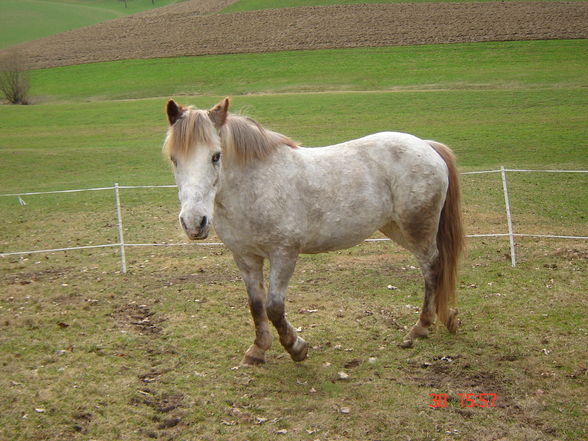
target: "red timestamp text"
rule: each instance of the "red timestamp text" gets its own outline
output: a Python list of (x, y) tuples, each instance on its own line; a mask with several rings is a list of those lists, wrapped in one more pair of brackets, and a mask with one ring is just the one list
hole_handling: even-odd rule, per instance
[[(460, 407), (464, 408), (465, 407), (471, 408), (475, 407), (484, 408), (490, 407), (493, 408), (497, 399), (497, 393), (459, 393)], [(448, 403), (448, 395), (445, 393), (430, 393), (431, 402), (429, 403), (429, 407), (434, 408), (445, 408)]]

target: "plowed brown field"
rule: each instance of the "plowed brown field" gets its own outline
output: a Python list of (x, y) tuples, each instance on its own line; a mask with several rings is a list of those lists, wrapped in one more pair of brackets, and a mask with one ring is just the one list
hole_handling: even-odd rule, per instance
[(128, 59), (292, 50), (493, 41), (588, 38), (588, 2), (509, 2), (453, 3), (361, 4), (267, 10), (219, 15), (204, 15), (232, 2), (229, 0), (195, 0), (98, 24), (20, 45), (19, 49), (31, 68), (51, 67), (84, 63)]

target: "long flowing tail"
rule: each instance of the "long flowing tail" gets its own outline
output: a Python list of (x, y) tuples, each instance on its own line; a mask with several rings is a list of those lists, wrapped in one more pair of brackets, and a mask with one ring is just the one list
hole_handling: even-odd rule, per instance
[(445, 324), (450, 332), (456, 332), (459, 325), (457, 317), (457, 311), (450, 308), (456, 304), (456, 289), (458, 264), (465, 245), (460, 193), (459, 180), (455, 157), (451, 149), (443, 144), (433, 141), (427, 141), (443, 159), (447, 165), (449, 182), (446, 198), (441, 214), (437, 237), (437, 245), (439, 253), (435, 302), (437, 315), (440, 321)]

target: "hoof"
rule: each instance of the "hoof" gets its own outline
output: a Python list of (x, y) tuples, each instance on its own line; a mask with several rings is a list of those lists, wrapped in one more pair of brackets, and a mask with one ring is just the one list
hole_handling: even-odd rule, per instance
[(265, 359), (256, 358), (245, 355), (240, 365), (243, 367), (259, 366), (265, 363)]
[(453, 309), (450, 312), (449, 317), (448, 317), (446, 326), (450, 333), (456, 333), (461, 324), (461, 320), (457, 317), (458, 311)]
[(427, 338), (429, 335), (429, 328), (418, 324), (414, 326), (413, 327), (410, 334), (415, 337), (418, 338)]
[(413, 346), (413, 340), (411, 339), (405, 339), (403, 342), (398, 344), (399, 347), (405, 349), (412, 348)]
[(298, 336), (296, 341), (292, 347), (288, 352), (289, 352), (293, 361), (300, 362), (307, 358), (308, 350), (308, 343)]
[(241, 363), (241, 366), (257, 366), (265, 363), (265, 351), (264, 351), (253, 344), (247, 351)]
[(422, 326), (417, 323), (417, 324), (413, 326), (410, 332), (405, 336), (403, 341), (399, 345), (399, 347), (404, 348), (409, 348), (413, 347), (415, 337), (416, 338), (427, 338), (429, 334), (429, 328)]

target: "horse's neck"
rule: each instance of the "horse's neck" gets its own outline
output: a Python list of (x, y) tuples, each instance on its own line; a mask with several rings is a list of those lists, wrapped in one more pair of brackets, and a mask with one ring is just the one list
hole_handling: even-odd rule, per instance
[(246, 196), (253, 192), (265, 191), (268, 187), (275, 186), (282, 179), (289, 174), (294, 168), (303, 166), (297, 158), (296, 152), (289, 147), (280, 147), (278, 150), (268, 157), (261, 160), (257, 160), (245, 165), (231, 163), (223, 167), (221, 182), (216, 200), (222, 204), (237, 200), (242, 195)]
[(235, 195), (244, 194), (251, 188), (252, 184), (256, 179), (255, 177), (259, 174), (259, 170), (258, 165), (252, 166), (251, 164), (243, 166), (238, 164), (232, 164), (228, 165), (223, 165), (223, 168), (219, 188), (214, 202), (224, 208), (230, 208), (230, 204), (235, 201)]

